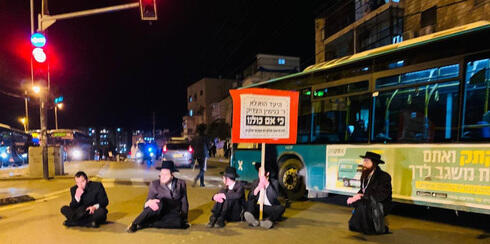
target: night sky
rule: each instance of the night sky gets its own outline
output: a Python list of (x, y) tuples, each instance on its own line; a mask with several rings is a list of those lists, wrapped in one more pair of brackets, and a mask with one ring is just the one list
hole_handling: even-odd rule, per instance
[[(119, 12), (60, 21), (56, 23), (47, 30), (48, 44), (57, 57), (50, 77), (55, 95), (64, 95), (66, 108), (59, 113), (60, 128), (75, 128), (85, 126), (102, 126), (151, 129), (153, 110), (156, 114), (157, 128), (180, 129), (182, 116), (186, 113), (186, 87), (203, 77), (214, 77), (233, 78), (252, 62), (257, 53), (276, 54), (301, 57), (302, 68), (314, 62), (314, 15), (322, 1), (240, 0), (158, 0), (158, 21), (150, 24), (140, 20), (139, 8)], [(22, 94), (21, 83), (30, 78), (29, 62), (18, 51), (28, 45), (30, 33), (29, 0), (3, 1), (0, 4), (0, 123), (22, 128), (17, 118), (24, 116), (24, 100), (9, 95)], [(136, 1), (98, 0), (68, 1), (63, 0), (49, 0), (50, 15)], [(30, 127), (39, 128), (39, 105), (32, 100), (30, 104)], [(49, 114), (49, 127), (54, 128), (54, 116), (52, 110)], [(36, 0), (37, 12), (40, 8), (41, 2)]]

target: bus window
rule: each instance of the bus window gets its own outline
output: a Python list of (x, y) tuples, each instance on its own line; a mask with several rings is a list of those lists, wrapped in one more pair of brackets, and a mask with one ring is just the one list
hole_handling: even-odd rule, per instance
[(376, 142), (438, 142), (455, 140), (458, 117), (458, 100), (459, 82), (453, 80), (452, 82), (440, 83), (416, 87), (402, 88), (389, 91), (380, 92), (374, 99), (373, 126), (372, 140)]
[(472, 61), (466, 64), (466, 71), (465, 86), (462, 131), (462, 139), (471, 139), (484, 140), (488, 141), (490, 138), (490, 113), (488, 108), (490, 96), (489, 97), (490, 89), (490, 58)]
[(366, 95), (364, 95), (336, 98), (329, 98), (313, 102), (313, 117), (312, 142), (317, 143), (332, 143), (355, 142), (368, 142), (369, 101), (370, 97), (367, 93)]
[(299, 104), (298, 119), (297, 142), (298, 144), (305, 143), (310, 143), (311, 125), (311, 88), (307, 88), (300, 91)]
[(388, 77), (384, 77), (376, 80), (376, 89), (400, 85), (406, 85), (420, 83), (424, 82), (441, 80), (451, 78), (456, 78), (459, 74), (459, 64), (452, 64), (454, 65), (443, 66), (445, 67), (434, 68), (412, 72), (402, 74)]

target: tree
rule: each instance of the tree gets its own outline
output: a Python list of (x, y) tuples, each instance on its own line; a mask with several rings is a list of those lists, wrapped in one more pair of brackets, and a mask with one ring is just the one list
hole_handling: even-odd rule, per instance
[(218, 119), (214, 121), (209, 125), (207, 133), (210, 138), (213, 138), (218, 137), (218, 138), (223, 140), (229, 138), (231, 133), (230, 134), (231, 130), (230, 124), (226, 123), (224, 119)]

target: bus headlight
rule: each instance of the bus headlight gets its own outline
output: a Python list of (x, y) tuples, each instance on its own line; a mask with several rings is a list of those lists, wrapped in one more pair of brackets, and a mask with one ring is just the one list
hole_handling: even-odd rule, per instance
[(71, 151), (71, 155), (72, 159), (78, 160), (82, 159), (83, 154), (81, 150), (79, 149), (74, 149)]
[(0, 154), (0, 156), (4, 159), (6, 159), (8, 157), (7, 153), (3, 152)]

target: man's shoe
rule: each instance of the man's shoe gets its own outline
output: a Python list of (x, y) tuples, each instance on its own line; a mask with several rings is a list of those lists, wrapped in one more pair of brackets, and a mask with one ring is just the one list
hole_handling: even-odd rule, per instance
[(268, 229), (272, 228), (273, 224), (273, 222), (267, 219), (266, 220), (260, 221), (260, 227), (265, 228), (263, 229)]
[(209, 222), (206, 226), (209, 228), (213, 228), (215, 226), (216, 220), (217, 220), (215, 216), (211, 216)]
[(99, 224), (94, 221), (91, 221), (87, 226), (91, 228), (98, 228), (99, 226)]
[(244, 213), (244, 217), (246, 221), (250, 226), (257, 227), (259, 225), (259, 221), (253, 216), (253, 214), (247, 211), (247, 212)]
[(68, 227), (72, 227), (77, 225), (76, 224), (70, 221), (67, 220), (63, 222), (63, 226), (64, 225)]
[(225, 226), (225, 222), (223, 218), (218, 218), (218, 219), (215, 224), (214, 227), (217, 228), (223, 228)]
[(133, 223), (132, 223), (126, 228), (126, 232), (131, 233), (133, 233), (137, 231), (137, 225), (136, 225)]

